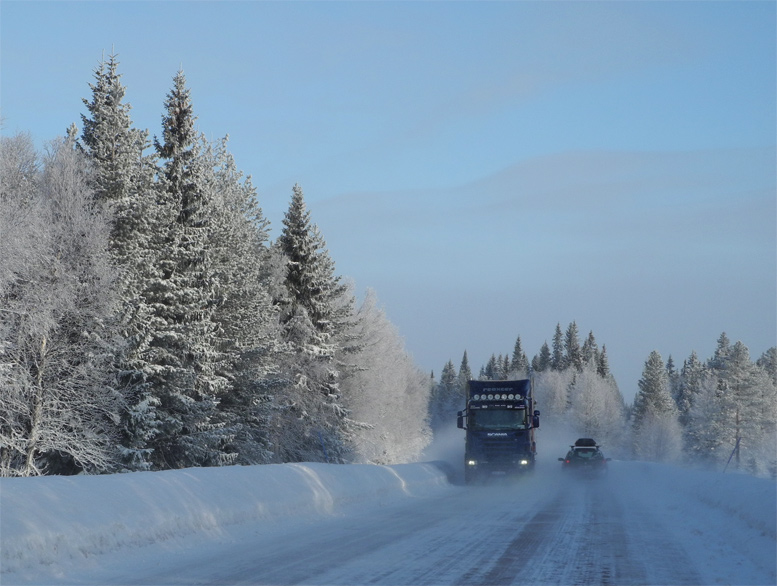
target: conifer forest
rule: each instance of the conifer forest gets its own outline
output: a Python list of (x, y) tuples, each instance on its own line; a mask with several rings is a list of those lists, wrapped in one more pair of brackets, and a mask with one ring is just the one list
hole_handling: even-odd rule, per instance
[(209, 141), (195, 129), (196, 111), (183, 72), (177, 72), (161, 105), (162, 125), (156, 137), (133, 126), (116, 55), (111, 55), (95, 69), (80, 121), (40, 152), (26, 133), (0, 138), (0, 476), (120, 472), (305, 461), (392, 464), (419, 460), (436, 435), (455, 426), (456, 412), (464, 407), (467, 379), (533, 378), (544, 425), (562, 427), (603, 442), (616, 457), (723, 466), (762, 476), (777, 476), (777, 348), (752, 358), (746, 345), (721, 334), (713, 357), (691, 353), (680, 364), (654, 350), (647, 358), (633, 405), (627, 405), (609, 369), (606, 346), (579, 332), (574, 321), (564, 331), (558, 323), (550, 341), (528, 356), (518, 336), (514, 348), (472, 369), (465, 350), (459, 365), (449, 360), (437, 374), (420, 371), (372, 290), (360, 299), (340, 274), (306, 205), (302, 185), (289, 185), (289, 206), (274, 236), (250, 177), (237, 168), (226, 139)]

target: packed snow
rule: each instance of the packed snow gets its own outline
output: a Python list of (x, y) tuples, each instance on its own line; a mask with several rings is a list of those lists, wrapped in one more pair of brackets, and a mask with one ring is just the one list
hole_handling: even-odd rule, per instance
[[(607, 479), (580, 482), (562, 473), (552, 453), (540, 459), (534, 473), (517, 481), (488, 486), (463, 486), (456, 481), (457, 471), (437, 462), (390, 466), (307, 463), (241, 467), (205, 468), (99, 476), (0, 478), (1, 583), (5, 584), (191, 584), (198, 583), (309, 584), (580, 583), (775, 584), (776, 495), (775, 481), (746, 475), (695, 470), (655, 463), (614, 461)], [(526, 561), (511, 554), (511, 547), (519, 547)]]

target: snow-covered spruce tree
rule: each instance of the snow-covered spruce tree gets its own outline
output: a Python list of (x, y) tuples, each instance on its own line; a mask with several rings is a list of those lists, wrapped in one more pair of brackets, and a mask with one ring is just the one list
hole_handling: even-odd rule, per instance
[(672, 356), (670, 355), (667, 360), (666, 364), (667, 376), (670, 390), (670, 394), (677, 403), (677, 401), (680, 391), (680, 374), (677, 370)]
[(686, 370), (687, 377), (683, 382), (683, 387), (680, 397), (680, 419), (683, 423), (684, 451), (690, 463), (703, 463), (713, 466), (723, 466), (731, 453), (731, 447), (728, 442), (730, 422), (728, 414), (730, 410), (730, 397), (720, 385), (712, 371), (696, 360), (693, 352)]
[(118, 269), (117, 284), (121, 301), (119, 311), (122, 335), (125, 341), (121, 354), (115, 357), (117, 383), (127, 397), (127, 407), (122, 416), (122, 436), (120, 443), (123, 465), (130, 470), (149, 470), (150, 443), (157, 432), (156, 408), (157, 402), (144, 376), (144, 362), (139, 356), (147, 335), (146, 330), (152, 312), (143, 293), (154, 274), (158, 253), (154, 240), (168, 222), (157, 202), (155, 156), (143, 154), (150, 146), (147, 132), (134, 129), (130, 116), (130, 105), (123, 102), (125, 91), (120, 79), (117, 56), (112, 53), (107, 62), (102, 61), (94, 73), (95, 81), (90, 87), (92, 91), (91, 100), (83, 99), (89, 115), (82, 115), (83, 130), (79, 147), (91, 161), (89, 180), (96, 202), (111, 214), (110, 252)]
[(632, 414), (632, 425), (635, 454), (641, 459), (660, 461), (672, 461), (678, 457), (682, 448), (681, 429), (677, 419), (677, 409), (670, 393), (668, 375), (661, 356), (657, 351), (653, 351), (646, 362), (635, 399)]
[(696, 403), (701, 390), (704, 379), (707, 374), (707, 369), (699, 360), (696, 352), (692, 351), (691, 355), (684, 363), (679, 375), (679, 381), (676, 400), (679, 416), (679, 422), (684, 428), (687, 427), (690, 421), (690, 414), (691, 410)]
[(222, 358), (215, 347), (216, 324), (213, 318), (218, 294), (218, 280), (214, 273), (210, 256), (210, 223), (213, 204), (207, 181), (208, 162), (201, 152), (199, 135), (195, 130), (191, 100), (183, 72), (179, 71), (165, 102), (162, 141), (155, 140), (156, 149), (163, 162), (161, 172), (160, 205), (170, 213), (170, 222), (156, 236), (154, 244), (160, 253), (155, 266), (157, 270), (144, 293), (153, 313), (149, 320), (142, 357), (146, 361), (145, 377), (158, 401), (157, 414), (159, 433), (153, 438), (151, 460), (156, 468), (180, 468), (190, 466), (220, 465), (234, 461), (235, 455), (224, 451), (225, 435), (214, 421), (219, 396), (224, 390), (228, 381), (216, 371)]
[(257, 202), (256, 191), (250, 180), (242, 176), (227, 148), (227, 137), (213, 145), (203, 144), (202, 149), (209, 166), (209, 189), (213, 203), (210, 218), (209, 256), (218, 285), (215, 306), (212, 317), (218, 327), (215, 333), (215, 342), (221, 355), (216, 372), (230, 382), (228, 388), (221, 396), (218, 411), (218, 419), (229, 433), (228, 451), (238, 453), (236, 463), (247, 464), (267, 463), (273, 459), (269, 443), (270, 405), (273, 389), (279, 385), (277, 366), (279, 347), (277, 312), (270, 295), (269, 286), (270, 277), (267, 222)]
[(354, 313), (354, 300), (348, 288), (335, 273), (335, 268), (319, 229), (311, 222), (301, 186), (295, 184), (290, 205), (283, 219), (283, 228), (277, 242), (277, 250), (283, 266), (282, 287), (275, 289), (274, 302), (278, 308), (282, 339), (292, 348), (281, 370), (290, 383), (282, 394), (276, 395), (276, 415), (273, 426), (275, 457), (281, 461), (319, 460), (342, 462), (349, 458), (349, 442), (353, 435), (347, 405), (343, 404), (339, 385), (340, 373), (336, 356), (344, 350)]
[(544, 372), (550, 368), (551, 362), (551, 353), (546, 340), (542, 346), (538, 355), (535, 355), (532, 360), (531, 370), (535, 373)]
[(550, 364), (551, 370), (561, 371), (565, 369), (564, 342), (564, 337), (559, 323), (557, 323), (552, 343), (552, 351)]
[(725, 420), (728, 424), (721, 431), (723, 442), (730, 447), (734, 455), (731, 465), (755, 474), (765, 474), (774, 464), (774, 450), (775, 446), (774, 429), (775, 417), (773, 396), (775, 392), (770, 378), (766, 372), (751, 361), (748, 348), (740, 341), (725, 349), (726, 339), (724, 333), (719, 340), (719, 344), (715, 355), (709, 362), (718, 381), (718, 387), (724, 396)]
[(441, 372), (439, 381), (432, 390), (429, 412), (432, 429), (435, 433), (449, 428), (455, 423), (457, 410), (461, 410), (465, 401), (463, 397), (457, 373), (453, 363), (450, 359), (444, 366)]
[[(115, 314), (114, 273), (108, 252), (109, 221), (95, 206), (86, 178), (86, 161), (75, 151), (73, 139), (56, 141), (44, 161), (41, 178), (32, 177), (32, 165), (11, 175), (18, 179), (11, 185), (4, 183), (0, 200), (1, 247), (0, 264), (0, 456), (0, 475), (70, 474), (80, 472), (100, 472), (111, 468), (115, 460), (115, 445), (123, 397), (112, 387), (108, 374), (118, 343), (112, 321)], [(2, 138), (3, 171), (10, 161), (6, 150), (14, 144)]]
[(354, 357), (360, 368), (343, 379), (342, 388), (352, 412), (351, 417), (363, 424), (355, 426), (353, 444), (357, 461), (381, 464), (393, 464), (416, 461), (431, 439), (427, 413), (430, 390), (427, 376), (416, 368), (398, 332), (379, 306), (374, 292), (369, 290), (358, 310), (352, 334), (361, 341), (360, 348)]
[(462, 358), (457, 377), (457, 382), (459, 389), (458, 391), (461, 397), (462, 407), (465, 405), (468, 389), (468, 382), (473, 379), (473, 375), (469, 363), (467, 352), (465, 349)]
[(600, 352), (594, 336), (593, 331), (589, 331), (589, 335), (583, 344), (581, 350), (582, 363), (584, 367), (592, 368), (593, 370), (597, 370)]
[(525, 353), (522, 347), (520, 336), (518, 336), (515, 343), (511, 359), (509, 365), (509, 372), (508, 377), (517, 379), (526, 378), (529, 373), (529, 362)]
[(479, 377), (488, 380), (499, 380), (501, 375), (501, 371), (499, 363), (495, 354), (492, 354), (487, 362), (485, 366), (482, 370), (483, 376)]
[(603, 345), (601, 351), (598, 356), (597, 361), (597, 372), (601, 377), (605, 378), (609, 378), (611, 374), (609, 366), (609, 363), (606, 351), (606, 345)]
[(573, 368), (582, 373), (583, 363), (583, 357), (579, 341), (579, 335), (577, 326), (575, 320), (569, 324), (565, 334), (564, 343), (564, 348), (565, 352), (564, 363), (564, 368)]
[(756, 362), (756, 364), (763, 369), (771, 379), (772, 383), (777, 387), (777, 347), (770, 347)]

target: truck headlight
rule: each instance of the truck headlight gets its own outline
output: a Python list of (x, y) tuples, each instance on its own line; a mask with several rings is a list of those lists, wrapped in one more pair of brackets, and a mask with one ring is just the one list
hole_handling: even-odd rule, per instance
[(520, 465), (527, 465), (529, 464), (529, 460), (525, 459), (521, 460), (520, 461)]
[(477, 465), (477, 461), (473, 459), (471, 459), (467, 461), (467, 465), (471, 466), (475, 466)]

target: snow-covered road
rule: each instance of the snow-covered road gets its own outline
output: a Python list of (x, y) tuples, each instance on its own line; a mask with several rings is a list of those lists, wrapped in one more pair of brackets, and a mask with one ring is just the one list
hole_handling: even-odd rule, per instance
[[(410, 468), (391, 472), (397, 497), (363, 479), (357, 491), (353, 477), (335, 489), (326, 475), (344, 473), (346, 468), (317, 465), (303, 469), (330, 500), (299, 516), (290, 511), (279, 516), (221, 524), (215, 519), (208, 530), (152, 539), (143, 544), (108, 546), (100, 554), (82, 550), (84, 555), (19, 566), (2, 575), (2, 584), (58, 583), (65, 584), (389, 584), (595, 584), (775, 584), (775, 482), (742, 475), (725, 475), (638, 462), (613, 462), (609, 477), (597, 480), (568, 479), (552, 461), (540, 462), (535, 473), (512, 483), (470, 487), (438, 483), (418, 492), (413, 483), (430, 484)], [(374, 499), (365, 498), (363, 489), (370, 483)], [(337, 493), (351, 496), (338, 500)]]

